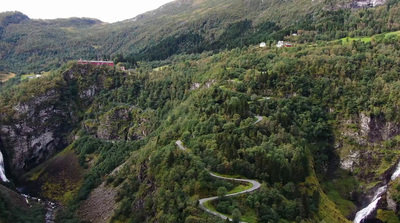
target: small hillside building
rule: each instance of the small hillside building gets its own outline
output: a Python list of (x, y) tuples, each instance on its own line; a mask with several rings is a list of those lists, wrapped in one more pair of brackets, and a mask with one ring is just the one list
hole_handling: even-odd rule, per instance
[(266, 43), (265, 42), (261, 42), (260, 45), (261, 49), (262, 48), (266, 47)]
[(275, 46), (279, 48), (282, 47), (283, 47), (284, 43), (283, 41), (278, 41), (277, 45)]
[(282, 41), (278, 41), (278, 44), (277, 42), (276, 47), (280, 48), (281, 47), (292, 47), (292, 44), (291, 44), (287, 42)]

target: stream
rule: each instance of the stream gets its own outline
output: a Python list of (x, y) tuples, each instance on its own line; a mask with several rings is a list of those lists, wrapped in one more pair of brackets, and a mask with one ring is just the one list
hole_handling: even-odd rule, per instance
[[(25, 200), (28, 205), (32, 202), (38, 203), (44, 207), (46, 211), (44, 222), (47, 223), (54, 223), (55, 221), (55, 214), (57, 209), (57, 205), (55, 203), (35, 197), (30, 196), (23, 193), (22, 192), (22, 188), (17, 188), (17, 190), (25, 199)], [(1, 181), (6, 182), (10, 182), (8, 178), (6, 177), (5, 172), (3, 155), (2, 154), (0, 150), (0, 177)]]
[(55, 221), (55, 214), (58, 206), (53, 202), (34, 197), (21, 193), (21, 194), (25, 199), (26, 203), (29, 204), (33, 201), (33, 202), (41, 204), (45, 209), (46, 210), (45, 219), (45, 223), (54, 223)]
[(356, 213), (355, 220), (354, 218), (354, 223), (362, 223), (364, 219), (366, 219), (372, 212), (376, 210), (378, 204), (383, 194), (385, 194), (388, 188), (388, 184), (400, 176), (400, 161), (397, 165), (395, 172), (391, 175), (390, 181), (383, 186), (376, 189), (374, 193), (373, 199), (371, 201), (368, 205)]

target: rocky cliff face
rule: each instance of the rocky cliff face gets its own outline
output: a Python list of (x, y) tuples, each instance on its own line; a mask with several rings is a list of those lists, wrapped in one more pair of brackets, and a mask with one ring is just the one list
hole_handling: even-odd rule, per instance
[[(392, 175), (396, 169), (399, 158), (397, 150), (399, 149), (398, 139), (394, 136), (400, 135), (400, 124), (386, 120), (383, 115), (374, 116), (361, 113), (358, 115), (346, 120), (341, 121), (336, 142), (336, 147), (340, 154), (341, 168), (348, 170), (353, 173), (356, 178), (365, 183), (361, 191), (356, 198), (359, 208), (364, 207), (370, 203), (375, 195), (377, 189), (385, 185), (389, 185)], [(378, 204), (378, 208), (386, 210), (396, 210), (395, 202), (390, 197), (390, 193), (385, 192)], [(367, 221), (375, 222), (376, 210)]]
[[(376, 169), (381, 169), (381, 171), (396, 162), (397, 160), (396, 152), (391, 151), (397, 149), (390, 145), (393, 143), (384, 143), (385, 141), (392, 140), (396, 135), (400, 134), (400, 124), (385, 120), (384, 116), (370, 116), (362, 113), (358, 116), (347, 120), (342, 121), (340, 129), (340, 134), (336, 142), (336, 147), (339, 151), (341, 160), (341, 167), (352, 172), (356, 172), (358, 176), (364, 181), (369, 182), (376, 180), (381, 180), (382, 176), (377, 176)], [(382, 166), (382, 163), (386, 163), (386, 167)]]
[(390, 139), (399, 134), (400, 134), (400, 124), (398, 123), (388, 121), (382, 116), (371, 116), (361, 113), (358, 117), (346, 120), (343, 121), (341, 125), (346, 129), (340, 133), (342, 137), (350, 138), (359, 144), (364, 146), (369, 145)]
[(63, 134), (71, 127), (67, 124), (72, 118), (69, 113), (62, 108), (58, 102), (60, 95), (60, 91), (55, 88), (40, 95), (34, 96), (31, 100), (19, 103), (13, 106), (13, 115), (5, 115), (9, 121), (4, 124), (0, 127), (0, 136), (2, 145), (5, 149), (8, 158), (7, 163), (13, 177), (16, 177), (44, 161), (67, 144), (66, 138)]
[[(108, 72), (102, 68), (90, 66), (74, 66), (64, 72), (57, 85), (47, 89), (40, 93), (33, 93), (27, 100), (19, 101), (15, 104), (8, 104), (9, 109), (6, 112), (0, 113), (0, 145), (5, 154), (7, 170), (10, 171), (13, 178), (17, 178), (34, 167), (43, 162), (56, 153), (67, 146), (70, 133), (75, 128), (81, 119), (80, 115), (93, 101), (98, 92), (103, 89), (107, 81), (107, 75), (100, 75)], [(112, 87), (112, 84), (108, 84), (107, 87)]]

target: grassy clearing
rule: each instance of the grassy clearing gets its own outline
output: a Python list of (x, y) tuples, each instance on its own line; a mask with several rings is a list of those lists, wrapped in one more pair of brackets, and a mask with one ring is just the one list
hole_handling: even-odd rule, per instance
[(170, 66), (166, 65), (164, 66), (159, 67), (152, 69), (155, 71), (161, 71), (169, 67)]
[(350, 221), (343, 216), (341, 212), (337, 209), (337, 207), (334, 202), (333, 202), (328, 198), (326, 194), (324, 194), (321, 190), (320, 197), (320, 206), (319, 211), (317, 214), (319, 220), (320, 218), (320, 222), (342, 223), (346, 223), (345, 222), (349, 223), (352, 221)]
[(208, 201), (204, 203), (204, 206), (208, 209), (212, 211), (213, 211), (217, 212), (215, 208), (211, 203), (211, 201)]
[(335, 203), (337, 208), (344, 216), (348, 216), (353, 211), (356, 209), (356, 205), (350, 201), (343, 198), (341, 196), (337, 191), (333, 190), (332, 190), (327, 193), (328, 198)]
[(249, 189), (253, 186), (251, 183), (247, 183), (245, 184), (241, 184), (238, 186), (227, 192), (227, 194), (231, 194), (236, 193)]
[(238, 78), (235, 78), (231, 80), (230, 81), (237, 84), (242, 83), (244, 82), (242, 81)]
[(11, 79), (15, 77), (17, 75), (14, 73), (0, 73), (0, 82), (4, 82), (2, 83), (6, 82)]
[(378, 38), (376, 37), (380, 36), (384, 38), (387, 37), (391, 35), (395, 35), (399, 36), (400, 35), (400, 31), (396, 31), (392, 32), (389, 32), (384, 34), (380, 34), (368, 37), (349, 37), (341, 38), (342, 43), (351, 43), (353, 41), (361, 41), (366, 43), (371, 41), (374, 38)]
[(51, 72), (43, 72), (40, 74), (36, 74), (32, 73), (28, 74), (25, 74), (21, 76), (21, 80), (32, 79), (34, 79), (39, 78), (43, 76), (47, 76), (51, 74)]
[(25, 74), (21, 76), (21, 80), (27, 80), (25, 79), (35, 78), (35, 77), (37, 74), (32, 73), (30, 74)]
[(366, 43), (368, 42), (371, 42), (372, 38), (373, 37), (357, 37), (349, 38), (351, 37), (346, 37), (339, 40), (343, 41), (341, 42), (344, 43), (350, 43), (354, 41), (358, 41), (362, 40), (361, 41)]

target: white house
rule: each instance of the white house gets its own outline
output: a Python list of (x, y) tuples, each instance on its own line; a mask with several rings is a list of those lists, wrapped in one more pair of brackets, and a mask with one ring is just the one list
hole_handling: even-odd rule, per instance
[(265, 42), (261, 42), (260, 45), (261, 49), (262, 48), (266, 47), (266, 43)]
[(279, 48), (283, 46), (284, 46), (284, 41), (278, 41), (277, 45), (275, 45)]
[(277, 45), (276, 45), (278, 48), (283, 47), (292, 47), (292, 44), (287, 42), (282, 41), (278, 41)]

